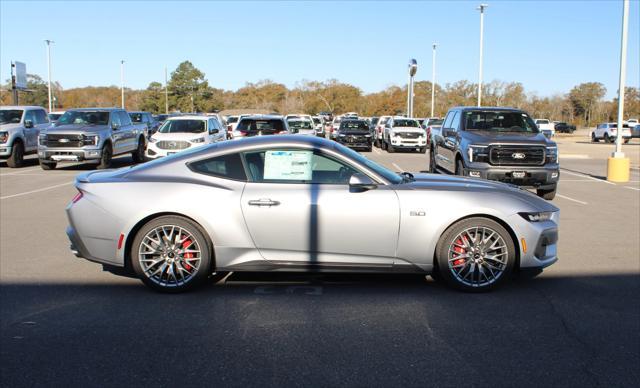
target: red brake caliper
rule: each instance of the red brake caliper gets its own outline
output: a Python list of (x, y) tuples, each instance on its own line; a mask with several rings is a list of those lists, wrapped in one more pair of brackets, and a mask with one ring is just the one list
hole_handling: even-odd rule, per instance
[[(453, 250), (455, 251), (454, 258), (461, 254), (465, 253), (465, 251), (462, 247), (458, 246), (459, 245), (463, 245), (463, 242), (460, 238), (455, 241), (455, 244), (459, 244), (455, 245)], [(464, 258), (460, 258), (453, 261), (453, 266), (457, 266), (461, 265), (465, 263), (465, 259)]]
[[(185, 249), (191, 245), (191, 240), (187, 239), (182, 244), (182, 249)], [(185, 253), (183, 256), (184, 259), (189, 259), (194, 258), (194, 254), (190, 252), (189, 253)], [(186, 270), (191, 270), (192, 266), (185, 261), (183, 262), (184, 264), (183, 265)], [(185, 237), (182, 238), (186, 238), (186, 235)]]

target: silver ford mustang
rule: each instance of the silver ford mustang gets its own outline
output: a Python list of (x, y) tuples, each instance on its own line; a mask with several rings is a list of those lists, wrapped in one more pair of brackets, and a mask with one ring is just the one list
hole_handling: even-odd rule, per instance
[(157, 290), (176, 292), (193, 288), (209, 277), (232, 271), (405, 272), (424, 273), (462, 290), (479, 291), (491, 289), (503, 282), (516, 270), (527, 269), (539, 270), (557, 261), (559, 209), (532, 194), (513, 186), (484, 180), (427, 174), (394, 173), (339, 144), (320, 138), (283, 135), (258, 137), (197, 148), (134, 167), (79, 175), (76, 179), (77, 194), (66, 209), (70, 225), (67, 229), (72, 251), (78, 256), (104, 264), (106, 268), (136, 275), (147, 285)]

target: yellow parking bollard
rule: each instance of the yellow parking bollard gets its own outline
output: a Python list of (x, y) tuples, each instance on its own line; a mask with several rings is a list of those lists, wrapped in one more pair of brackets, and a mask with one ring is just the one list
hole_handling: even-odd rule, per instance
[(628, 182), (630, 178), (630, 159), (625, 157), (609, 157), (607, 165), (607, 180), (613, 182), (620, 182), (618, 183)]

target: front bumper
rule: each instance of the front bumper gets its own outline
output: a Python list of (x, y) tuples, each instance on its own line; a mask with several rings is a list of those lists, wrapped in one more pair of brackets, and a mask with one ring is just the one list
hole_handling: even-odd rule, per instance
[(177, 153), (187, 149), (189, 149), (195, 146), (193, 143), (189, 147), (181, 149), (164, 149), (160, 148), (154, 143), (149, 142), (147, 145), (147, 148), (145, 152), (145, 156), (149, 159), (155, 159), (163, 157)]
[(527, 187), (532, 187), (544, 189), (550, 189), (556, 186), (560, 176), (559, 165), (555, 164), (547, 166), (502, 166), (498, 167), (483, 163), (471, 163), (465, 168), (464, 175), (479, 178), (513, 184), (518, 186)]
[(427, 138), (425, 137), (409, 139), (401, 138), (396, 136), (390, 138), (390, 144), (395, 148), (422, 148), (427, 146)]
[(553, 264), (558, 260), (557, 250), (559, 235), (558, 228), (559, 212), (555, 212), (552, 216), (551, 220), (542, 222), (529, 222), (516, 213), (512, 216), (507, 224), (512, 225), (517, 238), (517, 243), (520, 253), (520, 269), (541, 269), (549, 266)]
[(11, 154), (12, 150), (12, 146), (11, 146), (7, 144), (3, 144), (1, 145), (0, 146), (0, 158), (8, 158)]
[(53, 148), (40, 146), (38, 149), (38, 159), (45, 161), (54, 161), (56, 162), (69, 161), (73, 162), (78, 161), (98, 161), (102, 156), (102, 149), (94, 147), (70, 148)]

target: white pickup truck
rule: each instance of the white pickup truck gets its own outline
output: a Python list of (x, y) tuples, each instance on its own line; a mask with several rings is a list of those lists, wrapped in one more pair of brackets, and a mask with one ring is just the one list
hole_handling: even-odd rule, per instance
[(535, 123), (538, 127), (541, 132), (548, 138), (553, 137), (555, 134), (555, 124), (549, 120), (547, 119), (535, 119)]

